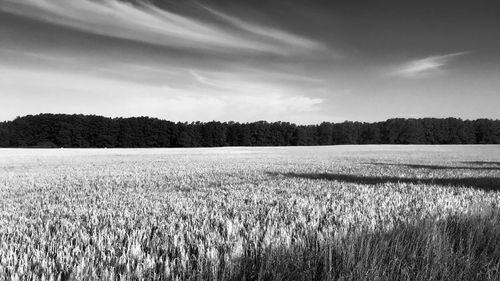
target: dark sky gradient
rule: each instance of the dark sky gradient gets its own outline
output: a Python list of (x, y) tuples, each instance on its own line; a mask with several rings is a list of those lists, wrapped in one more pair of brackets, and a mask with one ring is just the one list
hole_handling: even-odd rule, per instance
[(0, 120), (8, 120), (21, 115), (47, 112), (97, 114), (108, 116), (136, 116), (145, 115), (176, 121), (233, 121), (279, 120), (305, 124), (342, 120), (376, 121), (394, 117), (421, 117), (500, 118), (500, 5), (492, 1), (274, 1), (194, 1), (38, 0), (0, 0)]

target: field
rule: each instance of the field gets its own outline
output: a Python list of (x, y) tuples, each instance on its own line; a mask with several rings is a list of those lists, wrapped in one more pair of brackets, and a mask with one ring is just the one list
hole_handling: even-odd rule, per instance
[(500, 280), (500, 146), (336, 146), (332, 147), (220, 148), (188, 149), (106, 149), (0, 150), (0, 280), (307, 280)]

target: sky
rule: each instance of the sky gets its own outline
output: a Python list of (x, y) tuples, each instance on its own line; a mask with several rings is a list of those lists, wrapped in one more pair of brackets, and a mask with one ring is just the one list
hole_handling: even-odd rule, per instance
[(0, 120), (11, 120), (18, 116), (42, 113), (93, 114), (111, 117), (149, 116), (174, 121), (285, 121), (300, 124), (316, 124), (324, 121), (339, 122), (346, 120), (373, 122), (392, 118), (455, 117), (465, 119), (500, 118), (500, 5), (492, 1), (437, 0), (325, 1), (297, 0), (210, 0), (133, 0), (0, 0)]

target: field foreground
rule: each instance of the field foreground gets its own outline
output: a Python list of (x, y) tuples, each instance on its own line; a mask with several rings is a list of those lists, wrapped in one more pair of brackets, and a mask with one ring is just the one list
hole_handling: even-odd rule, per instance
[(333, 147), (217, 148), (183, 149), (79, 149), (32, 150), (0, 149), (0, 280), (317, 280), (500, 280), (500, 146), (337, 146)]

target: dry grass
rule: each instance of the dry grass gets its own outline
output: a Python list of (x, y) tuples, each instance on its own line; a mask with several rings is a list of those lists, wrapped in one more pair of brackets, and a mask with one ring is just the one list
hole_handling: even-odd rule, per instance
[(47, 280), (137, 280), (150, 279), (173, 280), (395, 280), (498, 280), (500, 276), (500, 216), (497, 210), (500, 203), (500, 146), (343, 146), (337, 147), (268, 148), (73, 150), (0, 150), (0, 280)]

